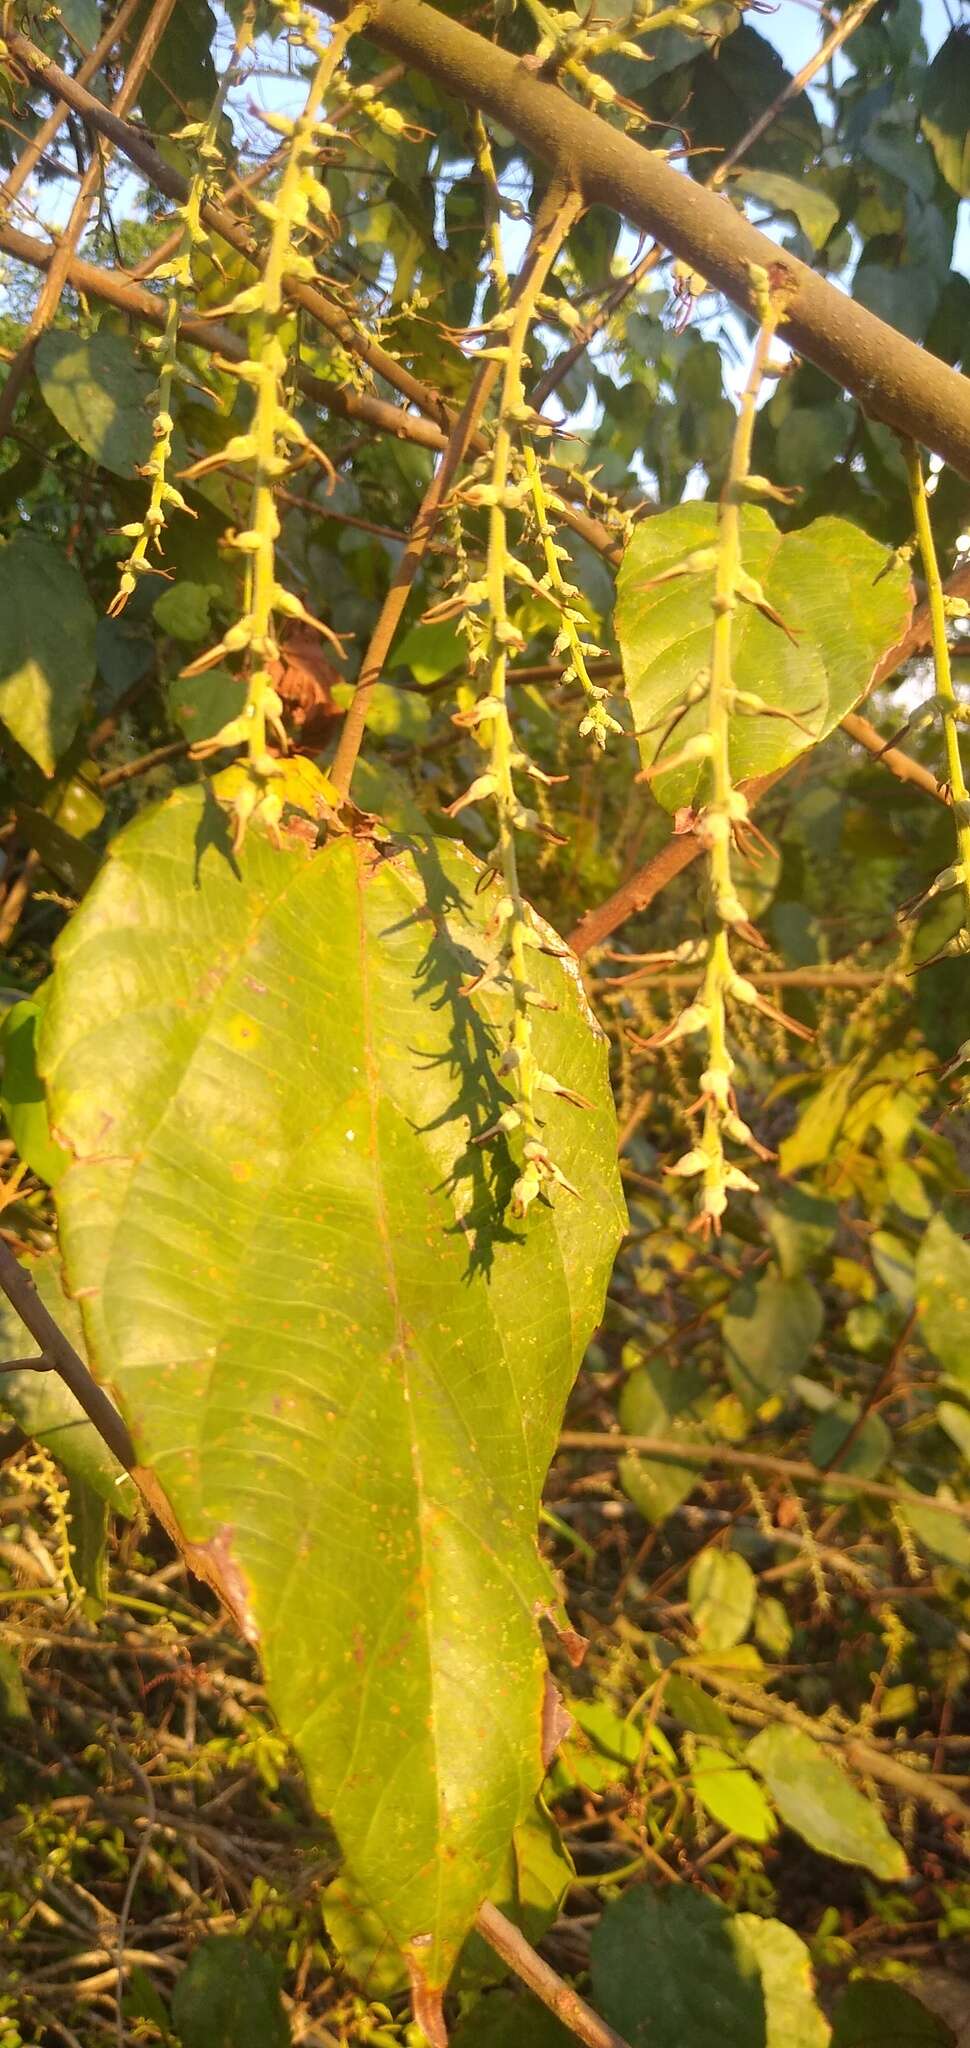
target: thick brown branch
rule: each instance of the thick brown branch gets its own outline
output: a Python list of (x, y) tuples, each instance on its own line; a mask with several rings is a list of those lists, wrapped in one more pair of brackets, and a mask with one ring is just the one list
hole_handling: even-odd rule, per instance
[[(649, 150), (570, 98), (562, 88), (541, 78), (519, 59), (420, 0), (373, 0), (367, 35), (382, 48), (418, 69), (455, 98), (488, 114), (543, 159), (579, 184), (588, 203), (604, 203), (656, 238), (746, 311), (753, 312), (751, 268), (778, 264), (779, 248), (722, 198), (672, 169), (659, 152)], [(796, 286), (783, 327), (784, 339), (859, 400), (866, 412), (933, 450), (965, 476), (970, 476), (970, 382), (785, 252), (783, 261)], [(325, 13), (342, 15), (345, 5), (317, 2)]]

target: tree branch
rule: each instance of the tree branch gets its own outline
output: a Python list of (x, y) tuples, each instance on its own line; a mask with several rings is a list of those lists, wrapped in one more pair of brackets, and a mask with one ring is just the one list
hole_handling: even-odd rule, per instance
[(0, 1287), (49, 1362), (67, 1386), (102, 1439), (122, 1465), (130, 1472), (136, 1463), (135, 1449), (123, 1419), (51, 1315), (39, 1295), (29, 1273), (0, 1237)]
[(705, 1469), (709, 1464), (740, 1472), (755, 1471), (816, 1486), (836, 1484), (852, 1492), (899, 1506), (929, 1509), (970, 1523), (970, 1503), (940, 1499), (858, 1476), (823, 1470), (807, 1460), (795, 1460), (718, 1443), (704, 1444), (601, 1430), (593, 1432), (566, 1431), (559, 1436), (559, 1448), (616, 1453), (632, 1452), (659, 1460)]
[[(480, 108), (548, 163), (579, 184), (588, 203), (606, 204), (659, 240), (745, 311), (754, 314), (750, 270), (779, 264), (779, 247), (720, 197), (671, 168), (658, 151), (650, 151), (534, 73), (522, 61), (421, 0), (372, 0), (367, 36), (385, 50), (413, 66), (462, 103)], [(782, 329), (785, 340), (859, 400), (867, 413), (936, 452), (964, 476), (970, 476), (970, 382), (785, 252), (782, 260), (796, 287)], [(323, 12), (340, 17), (346, 10), (346, 0), (314, 0)]]

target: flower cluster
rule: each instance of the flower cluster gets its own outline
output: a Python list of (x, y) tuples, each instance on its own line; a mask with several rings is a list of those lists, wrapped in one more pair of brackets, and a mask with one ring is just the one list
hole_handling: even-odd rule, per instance
[(192, 287), (192, 253), (208, 244), (201, 216), (209, 185), (223, 159), (218, 137), (226, 98), (242, 57), (252, 38), (252, 19), (247, 12), (206, 122), (189, 124), (172, 137), (193, 153), (195, 165), (185, 202), (176, 212), (181, 224), (179, 245), (169, 262), (158, 266), (153, 276), (170, 284), (163, 334), (144, 343), (160, 359), (153, 425), (154, 450), (139, 473), (151, 481), (150, 499), (142, 519), (125, 525), (119, 532), (134, 544), (122, 565), (118, 590), (109, 608), (109, 616), (120, 616), (144, 574), (163, 573), (150, 555), (164, 555), (163, 535), (169, 511), (179, 511), (196, 516), (170, 477), (175, 422), (172, 411), (176, 383), (195, 383), (192, 373), (178, 360), (179, 331), (185, 299)]
[(231, 799), (237, 842), (254, 815), (275, 826), (283, 810), (281, 765), (267, 744), (271, 736), (283, 742), (282, 707), (272, 676), (281, 655), (276, 633), (277, 617), (295, 620), (327, 637), (339, 651), (338, 640), (277, 577), (276, 548), (280, 530), (275, 491), (295, 459), (313, 455), (332, 476), (329, 460), (311, 439), (287, 402), (288, 357), (281, 332), (288, 278), (313, 279), (316, 266), (303, 244), (312, 227), (325, 234), (331, 231), (331, 199), (315, 168), (321, 148), (336, 133), (323, 108), (348, 41), (364, 23), (364, 9), (355, 8), (326, 44), (321, 40), (319, 15), (291, 0), (270, 0), (290, 36), (316, 60), (304, 111), (293, 121), (273, 114), (272, 124), (285, 140), (282, 172), (276, 192), (256, 205), (270, 231), (261, 276), (224, 304), (207, 309), (206, 317), (245, 317), (249, 323), (247, 358), (220, 365), (253, 390), (251, 426), (185, 472), (191, 478), (226, 465), (245, 468), (252, 478), (248, 523), (226, 537), (245, 562), (243, 611), (219, 641), (183, 671), (186, 676), (198, 674), (232, 656), (244, 659), (247, 690), (242, 712), (194, 751), (207, 754), (228, 746), (244, 746), (248, 772)]
[[(656, 581), (683, 574), (713, 577), (713, 621), (709, 672), (691, 682), (659, 742), (658, 756), (646, 776), (688, 763), (704, 764), (710, 792), (694, 826), (707, 854), (712, 928), (708, 938), (704, 976), (697, 995), (673, 1021), (642, 1043), (652, 1048), (699, 1036), (707, 1041), (698, 1102), (704, 1113), (701, 1140), (668, 1169), (675, 1176), (701, 1179), (698, 1227), (718, 1234), (730, 1191), (756, 1191), (756, 1181), (727, 1155), (726, 1143), (763, 1159), (770, 1156), (740, 1116), (734, 1089), (735, 1064), (728, 1046), (728, 1003), (752, 1009), (802, 1036), (812, 1035), (773, 1006), (756, 984), (736, 968), (731, 949), (732, 933), (756, 940), (733, 878), (732, 849), (749, 852), (757, 835), (744, 792), (733, 784), (730, 754), (731, 716), (768, 716), (772, 710), (756, 693), (739, 690), (733, 680), (733, 621), (739, 605), (751, 603), (783, 631), (789, 630), (742, 561), (741, 506), (749, 497), (765, 495), (761, 479), (750, 474), (750, 452), (758, 396), (765, 377), (775, 374), (769, 352), (791, 290), (781, 264), (773, 275), (754, 269), (751, 280), (762, 323), (749, 377), (741, 400), (727, 476), (720, 503), (716, 546), (696, 552)], [(689, 709), (700, 702), (706, 705), (706, 726), (672, 755), (662, 754), (664, 744)]]

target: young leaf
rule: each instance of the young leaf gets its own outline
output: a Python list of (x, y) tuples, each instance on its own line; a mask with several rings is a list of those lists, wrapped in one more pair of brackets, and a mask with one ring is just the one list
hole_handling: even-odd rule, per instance
[(548, 1096), (547, 1133), (556, 1161), (576, 1188), (514, 1228), (505, 1214), (516, 1169), (503, 1140), (475, 1145), (504, 1102), (495, 1074), (510, 1002), (504, 983), (487, 981), (470, 1000), (460, 990), (496, 957), (496, 887), (463, 849), (433, 839), (380, 859), (365, 839), (337, 838), (318, 853), (295, 831), (276, 844), (255, 829), (231, 857), (222, 813), (198, 791), (184, 790), (126, 830), (61, 941), (40, 1053), (56, 1129), (74, 1156), (57, 1195), (62, 1243), (98, 1373), (117, 1388), (138, 1445), (186, 1538), (203, 1550), (262, 1651), (273, 1708), (304, 1762), (315, 1803), (332, 1814), (352, 1876), (427, 1985), (439, 1988), (541, 1780), (543, 1661), (535, 1617), (553, 1595), (534, 1543), (540, 1488), (582, 1349), (597, 1319), (623, 1219), (605, 1049), (571, 965), (550, 951), (530, 953), (538, 1062), (593, 1108)]
[(702, 1744), (696, 1750), (691, 1771), (691, 1779), (695, 1793), (707, 1812), (721, 1826), (757, 1843), (767, 1842), (777, 1830), (772, 1811), (757, 1780), (739, 1763), (717, 1748)]
[(53, 776), (58, 758), (66, 750), (77, 728), (88, 689), (94, 677), (96, 615), (79, 572), (52, 543), (23, 532), (0, 549), (0, 721), (47, 777)]
[(816, 2001), (814, 1977), (809, 1949), (794, 1931), (779, 1920), (744, 1912), (738, 1913), (731, 1924), (735, 1944), (741, 1956), (748, 1955), (759, 1972), (765, 2001), (766, 2048), (827, 2048), (832, 2033), (829, 2024)]
[(903, 1850), (890, 1834), (877, 1806), (855, 1786), (822, 1746), (795, 1727), (774, 1724), (761, 1730), (748, 1745), (745, 1759), (763, 1779), (784, 1823), (822, 1854), (864, 1868), (885, 1882), (898, 1881), (907, 1875), (907, 1862)]
[[(705, 1392), (702, 1380), (687, 1372), (674, 1370), (661, 1359), (653, 1359), (631, 1371), (621, 1390), (619, 1414), (623, 1431), (633, 1434), (685, 1440), (685, 1444), (703, 1443), (707, 1437), (698, 1405)], [(630, 1453), (620, 1461), (620, 1480), (628, 1497), (650, 1523), (660, 1523), (698, 1486), (698, 1468)]]
[[(787, 716), (731, 715), (731, 765), (735, 781), (781, 767), (832, 729), (865, 691), (879, 657), (900, 638), (910, 615), (912, 599), (907, 572), (887, 565), (886, 551), (854, 524), (828, 517), (783, 535), (761, 506), (742, 508), (743, 565), (795, 637), (794, 641), (751, 603), (740, 606), (735, 619), (734, 684)], [(618, 576), (616, 627), (644, 767), (652, 765), (663, 749), (672, 753), (706, 725), (705, 703), (690, 706), (668, 744), (664, 728), (709, 665), (714, 567), (680, 575), (680, 565), (691, 555), (705, 558), (716, 537), (717, 507), (708, 503), (688, 503), (639, 523), (627, 548)], [(668, 811), (691, 802), (701, 787), (703, 765), (689, 762), (652, 780), (651, 787)], [(790, 722), (794, 713), (809, 730)]]
[(708, 1651), (728, 1650), (741, 1642), (751, 1623), (757, 1589), (755, 1578), (746, 1560), (736, 1552), (707, 1549), (700, 1552), (692, 1562), (688, 1578), (688, 1597), (691, 1615), (703, 1648)]

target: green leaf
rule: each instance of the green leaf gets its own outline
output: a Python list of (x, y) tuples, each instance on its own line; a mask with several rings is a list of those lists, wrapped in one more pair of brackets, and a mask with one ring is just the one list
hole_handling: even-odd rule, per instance
[(767, 205), (774, 213), (794, 216), (813, 249), (822, 249), (839, 217), (839, 207), (829, 194), (815, 184), (778, 173), (746, 169), (732, 175), (732, 188)]
[[(201, 642), (210, 632), (210, 613), (213, 596), (218, 596), (218, 591), (205, 584), (180, 579), (157, 598), (153, 607), (154, 619), (164, 632), (179, 640), (191, 645)], [(203, 681), (209, 679), (207, 674), (194, 680)]]
[(734, 1747), (736, 1738), (734, 1727), (728, 1715), (694, 1680), (672, 1673), (664, 1686), (663, 1699), (665, 1708), (690, 1732), (713, 1741), (723, 1749)]
[(792, 1377), (802, 1369), (820, 1336), (824, 1320), (823, 1304), (815, 1287), (805, 1275), (786, 1278), (771, 1267), (757, 1279), (747, 1278), (731, 1294), (722, 1322), (725, 1364), (728, 1377), (747, 1410), (755, 1414), (768, 1400), (785, 1396)]
[(209, 1937), (199, 1944), (174, 1989), (172, 2015), (182, 2048), (289, 2048), (291, 2032), (280, 1998), (280, 1973), (274, 1961), (248, 1938), (230, 1935)]
[(37, 1001), (24, 1001), (11, 1006), (0, 1027), (0, 1054), (2, 1058), (2, 1081), (0, 1085), (0, 1107), (19, 1156), (42, 1181), (52, 1187), (68, 1162), (68, 1155), (51, 1139), (46, 1099), (37, 1069), (35, 1039), (42, 1008)]
[(757, 1843), (768, 1842), (777, 1830), (774, 1816), (758, 1782), (742, 1765), (719, 1749), (701, 1743), (697, 1748), (691, 1768), (691, 1778), (694, 1791), (708, 1814), (721, 1826)]
[(743, 1639), (751, 1623), (757, 1590), (756, 1578), (746, 1560), (738, 1552), (707, 1549), (698, 1553), (692, 1561), (688, 1578), (688, 1599), (692, 1618), (703, 1648), (711, 1652), (731, 1649)]
[(0, 721), (47, 777), (53, 776), (57, 762), (74, 736), (95, 670), (94, 647), (96, 615), (79, 572), (54, 545), (24, 531), (0, 549)]
[(632, 2048), (708, 2048), (717, 2040), (736, 2048), (766, 2048), (765, 2000), (756, 1962), (734, 1939), (731, 1918), (716, 1900), (686, 1887), (672, 1887), (662, 1894), (640, 1885), (606, 1909), (592, 1936), (591, 1960), (594, 2003)]
[(951, 188), (962, 198), (970, 197), (970, 40), (970, 30), (962, 24), (952, 30), (926, 72), (921, 95), (921, 126), (931, 145), (941, 174)]
[(88, 1605), (94, 1614), (104, 1608), (108, 1594), (107, 1549), (109, 1510), (107, 1501), (80, 1477), (69, 1480), (68, 1524), (72, 1567), (75, 1577), (88, 1596)]
[[(704, 1395), (703, 1383), (691, 1373), (672, 1369), (661, 1359), (652, 1359), (631, 1371), (622, 1388), (618, 1414), (623, 1431), (630, 1434), (660, 1437), (695, 1444), (708, 1440), (697, 1405)], [(622, 1457), (619, 1469), (623, 1490), (645, 1518), (653, 1524), (661, 1523), (699, 1484), (699, 1468), (632, 1454)]]
[(788, 1280), (797, 1278), (809, 1267), (820, 1261), (831, 1244), (837, 1230), (839, 1214), (837, 1204), (797, 1185), (779, 1188), (770, 1205), (765, 1204), (763, 1213), (783, 1278)]
[[(892, 1453), (892, 1436), (887, 1424), (879, 1413), (869, 1413), (864, 1419), (847, 1452), (839, 1460), (830, 1491), (838, 1497), (838, 1473), (846, 1473), (860, 1477), (875, 1477)], [(816, 1465), (824, 1467), (837, 1457), (847, 1439), (856, 1427), (861, 1411), (858, 1402), (847, 1399), (834, 1399), (814, 1424), (809, 1440), (809, 1456)]]
[(923, 1338), (946, 1373), (970, 1388), (970, 1247), (951, 1227), (943, 1215), (937, 1214), (922, 1237), (916, 1259), (916, 1296)]
[(39, 341), (35, 359), (38, 379), (45, 402), (67, 435), (103, 468), (126, 479), (134, 476), (151, 454), (153, 442), (150, 407), (155, 381), (152, 371), (141, 364), (127, 339), (107, 328), (83, 336), (74, 328), (49, 330)]
[(394, 648), (391, 661), (392, 668), (405, 667), (417, 683), (426, 684), (434, 682), (456, 669), (468, 669), (468, 642), (453, 623), (446, 621), (439, 624), (415, 625)]
[(955, 2048), (956, 2038), (949, 2026), (903, 1986), (886, 1980), (857, 1978), (846, 1987), (836, 2009), (832, 2048)]
[[(146, 122), (156, 135), (165, 136), (179, 130), (188, 121), (207, 117), (216, 91), (216, 76), (211, 53), (217, 22), (206, 0), (178, 0), (141, 89), (140, 104)], [(134, 47), (151, 17), (151, 0), (144, 0), (128, 27), (124, 42), (127, 51)]]
[[(919, 1542), (939, 1559), (965, 1573), (970, 1572), (970, 1529), (965, 1522), (934, 1505), (934, 1496), (927, 1496), (927, 1506), (913, 1506), (910, 1496), (901, 1505), (901, 1511)], [(950, 1488), (940, 1488), (939, 1497), (953, 1500)]]
[(99, 1374), (117, 1389), (136, 1438), (188, 1540), (209, 1548), (261, 1649), (275, 1715), (302, 1758), (315, 1802), (333, 1817), (353, 1878), (430, 1986), (439, 1988), (540, 1784), (543, 1663), (535, 1616), (551, 1596), (534, 1544), (540, 1487), (584, 1345), (597, 1320), (623, 1217), (605, 1050), (571, 965), (537, 951), (530, 971), (550, 1006), (534, 1011), (538, 1064), (595, 1105), (587, 1111), (549, 1095), (545, 1126), (551, 1152), (577, 1190), (515, 1228), (504, 1218), (515, 1167), (503, 1144), (470, 1145), (504, 1100), (493, 1075), (508, 1023), (508, 993), (491, 982), (470, 1002), (460, 987), (500, 945), (492, 924), (499, 889), (462, 848), (438, 840), (380, 859), (364, 840), (338, 837), (317, 853), (294, 833), (278, 845), (256, 830), (230, 859), (222, 813), (196, 789), (182, 791), (126, 829), (61, 941), (40, 1054), (56, 1127), (75, 1156), (57, 1197), (63, 1248)]
[(855, 1786), (823, 1747), (799, 1729), (775, 1723), (760, 1731), (747, 1746), (746, 1760), (763, 1779), (784, 1823), (819, 1852), (842, 1862), (863, 1867), (885, 1882), (898, 1882), (908, 1874), (905, 1854), (890, 1834), (878, 1807)]
[(937, 1406), (936, 1414), (937, 1420), (960, 1451), (965, 1460), (970, 1464), (970, 1411), (954, 1402), (942, 1401)]
[(814, 1977), (809, 1950), (799, 1936), (783, 1922), (751, 1913), (737, 1913), (731, 1923), (733, 1940), (740, 1955), (750, 1957), (759, 1971), (765, 2003), (766, 2048), (827, 2048), (832, 2033), (829, 2024), (816, 2002)]
[(860, 1056), (843, 1068), (838, 1069), (811, 1094), (791, 1134), (783, 1140), (779, 1149), (779, 1169), (783, 1175), (790, 1176), (810, 1167), (827, 1162), (838, 1137), (865, 1062)]
[[(134, 1486), (57, 1373), (27, 1370), (3, 1374), (0, 1380), (0, 1403), (25, 1434), (40, 1442), (62, 1466), (69, 1479), (85, 1483), (114, 1511), (131, 1518), (136, 1499)], [(23, 1262), (46, 1306), (81, 1357), (85, 1359), (85, 1344), (79, 1309), (64, 1291), (57, 1255), (50, 1253)], [(40, 1346), (30, 1337), (5, 1295), (0, 1294), (0, 1359), (33, 1357), (40, 1354)]]
[[(782, 535), (762, 506), (742, 509), (743, 564), (796, 638), (795, 642), (751, 604), (741, 605), (735, 617), (734, 684), (799, 717), (816, 740), (829, 733), (866, 690), (879, 657), (899, 639), (911, 612), (909, 575), (897, 566), (887, 571), (886, 551), (854, 524), (828, 517)], [(641, 522), (635, 529), (618, 574), (616, 626), (643, 766), (652, 765), (660, 749), (672, 754), (707, 723), (704, 703), (691, 707), (667, 743), (663, 726), (709, 665), (714, 569), (655, 580), (678, 568), (689, 555), (712, 548), (716, 535), (717, 507), (707, 503), (689, 503)], [(731, 763), (734, 780), (767, 773), (797, 757), (812, 741), (786, 717), (737, 715), (731, 719)], [(690, 802), (700, 792), (703, 770), (695, 763), (658, 776), (651, 786), (668, 811)], [(845, 633), (845, 619), (852, 618), (852, 634)]]
[(245, 702), (246, 689), (244, 680), (227, 670), (216, 668), (190, 678), (174, 677), (168, 685), (167, 700), (170, 717), (181, 729), (192, 745), (212, 737), (241, 712)]

